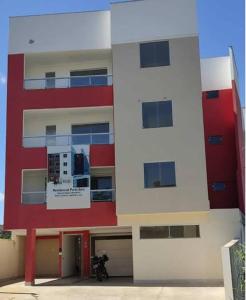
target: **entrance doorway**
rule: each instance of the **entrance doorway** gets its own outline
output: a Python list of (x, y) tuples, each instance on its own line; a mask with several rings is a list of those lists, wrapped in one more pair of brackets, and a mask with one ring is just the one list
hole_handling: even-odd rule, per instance
[(82, 258), (83, 256), (81, 244), (82, 244), (82, 236), (80, 235), (73, 235), (65, 234), (64, 236), (63, 234), (62, 251), (62, 277), (75, 276), (82, 276), (82, 274), (81, 270), (83, 270), (83, 262)]

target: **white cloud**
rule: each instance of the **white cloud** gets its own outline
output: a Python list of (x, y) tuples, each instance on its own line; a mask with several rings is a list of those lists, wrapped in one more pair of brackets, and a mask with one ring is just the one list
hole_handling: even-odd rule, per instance
[(5, 75), (1, 74), (0, 75), (0, 84), (1, 84), (5, 85), (7, 80)]
[(3, 202), (4, 200), (4, 193), (1, 193), (0, 191), (0, 202)]

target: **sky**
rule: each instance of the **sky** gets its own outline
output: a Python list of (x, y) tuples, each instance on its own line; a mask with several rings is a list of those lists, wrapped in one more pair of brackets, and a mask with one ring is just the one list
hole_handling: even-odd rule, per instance
[[(200, 53), (202, 58), (218, 56), (224, 56), (228, 55), (228, 46), (233, 46), (239, 73), (240, 87), (240, 93), (242, 105), (244, 106), (245, 81), (244, 68), (244, 44), (244, 14), (245, 10), (244, 5), (244, 0), (197, 0), (197, 10), (200, 41)], [(4, 189), (5, 155), (6, 105), (6, 87), (7, 65), (8, 39), (8, 20), (9, 16), (14, 16), (40, 14), (48, 13), (71, 12), (90, 10), (102, 10), (110, 8), (110, 2), (117, 2), (117, 0), (109, 1), (111, 0), (0, 0), (0, 225), (3, 221)]]

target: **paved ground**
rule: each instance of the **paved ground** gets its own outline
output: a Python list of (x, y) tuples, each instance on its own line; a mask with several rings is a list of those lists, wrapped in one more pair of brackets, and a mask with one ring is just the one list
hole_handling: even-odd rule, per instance
[(0, 300), (82, 300), (225, 300), (223, 287), (182, 287), (158, 285), (134, 285), (130, 279), (111, 279), (106, 283), (96, 283), (93, 279), (83, 282), (76, 279), (57, 280), (55, 279), (40, 279), (36, 281), (36, 286), (29, 287), (25, 286), (23, 281), (7, 284), (0, 287)]

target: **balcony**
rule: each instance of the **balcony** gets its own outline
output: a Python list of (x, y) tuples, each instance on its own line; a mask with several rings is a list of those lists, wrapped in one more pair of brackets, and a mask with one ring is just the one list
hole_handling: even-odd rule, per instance
[(61, 77), (57, 77), (41, 78), (25, 79), (24, 82), (24, 89), (27, 90), (46, 89), (65, 88), (88, 87), (113, 86), (112, 85), (112, 75), (95, 75), (91, 76), (83, 76)]
[(32, 136), (28, 137), (30, 136), (23, 137), (23, 147), (26, 148), (35, 148), (51, 146), (59, 146), (80, 145), (85, 145), (102, 144), (100, 145), (107, 144), (113, 144), (114, 142), (114, 134), (112, 133), (97, 133), (91, 134), (93, 133), (89, 134), (80, 134), (64, 135)]

